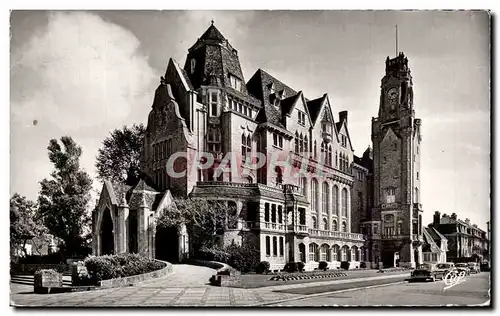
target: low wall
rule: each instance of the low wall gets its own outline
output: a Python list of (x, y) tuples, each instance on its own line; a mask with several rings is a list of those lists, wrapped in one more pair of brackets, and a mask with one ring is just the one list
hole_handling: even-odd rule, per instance
[(195, 265), (205, 266), (216, 270), (216, 274), (213, 275), (209, 280), (212, 285), (219, 286), (232, 286), (236, 285), (241, 284), (241, 273), (227, 264), (219, 262), (214, 261), (210, 261), (191, 259), (184, 262)]
[(71, 266), (68, 264), (11, 264), (10, 271), (11, 275), (33, 275), (37, 270), (46, 269), (51, 269), (55, 270), (60, 273), (69, 273), (71, 270)]
[(160, 261), (166, 264), (166, 267), (162, 268), (162, 269), (143, 274), (126, 277), (99, 281), (98, 284), (99, 288), (108, 288), (128, 286), (132, 285), (136, 283), (162, 277), (172, 272), (172, 264), (168, 262)]

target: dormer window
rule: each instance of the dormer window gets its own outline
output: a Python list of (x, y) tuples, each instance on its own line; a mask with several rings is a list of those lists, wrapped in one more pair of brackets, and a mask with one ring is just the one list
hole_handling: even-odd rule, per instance
[(274, 84), (272, 83), (271, 82), (268, 86), (270, 94), (274, 94), (275, 93)]
[(196, 62), (195, 58), (193, 58), (191, 59), (190, 70), (191, 74), (193, 74), (195, 70)]
[(241, 91), (241, 80), (238, 78), (230, 74), (229, 77), (230, 82), (230, 86), (234, 89), (238, 91)]

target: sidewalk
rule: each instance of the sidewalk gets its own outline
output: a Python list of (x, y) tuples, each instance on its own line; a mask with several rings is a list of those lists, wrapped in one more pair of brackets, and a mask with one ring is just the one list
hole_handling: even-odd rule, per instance
[(83, 307), (140, 306), (156, 307), (175, 306), (241, 306), (266, 304), (277, 301), (296, 299), (305, 295), (279, 292), (274, 292), (290, 289), (306, 288), (337, 284), (345, 284), (357, 282), (356, 288), (360, 282), (396, 278), (407, 274), (397, 274), (358, 278), (283, 285), (269, 286), (256, 289), (250, 289), (219, 287), (208, 286), (205, 276), (213, 273), (213, 269), (184, 265), (175, 265), (174, 273), (164, 278), (142, 283), (135, 286), (85, 292), (54, 294), (49, 295), (33, 294), (33, 286), (11, 283), (11, 303), (20, 306), (74, 306)]

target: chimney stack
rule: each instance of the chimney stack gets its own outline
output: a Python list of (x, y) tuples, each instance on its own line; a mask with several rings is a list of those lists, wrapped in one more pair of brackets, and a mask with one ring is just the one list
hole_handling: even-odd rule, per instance
[(456, 213), (452, 213), (451, 218), (454, 220), (458, 219), (457, 218), (457, 214)]
[(441, 215), (439, 211), (435, 211), (433, 218), (433, 224), (434, 228), (438, 229), (440, 222), (440, 217)]
[(345, 122), (347, 126), (348, 116), (348, 111), (342, 111), (340, 112), (339, 113), (339, 121), (341, 122), (345, 121)]
[(466, 218), (465, 223), (466, 221), (467, 225), (470, 225), (470, 219), (468, 218)]

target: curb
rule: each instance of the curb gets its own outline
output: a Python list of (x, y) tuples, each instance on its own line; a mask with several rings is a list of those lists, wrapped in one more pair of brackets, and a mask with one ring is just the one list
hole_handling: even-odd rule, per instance
[(296, 297), (278, 300), (269, 302), (244, 305), (246, 307), (251, 307), (264, 306), (276, 304), (290, 301), (306, 299), (324, 296), (327, 296), (333, 294), (354, 291), (364, 289), (368, 289), (387, 286), (405, 283), (407, 281), (400, 281), (396, 282), (377, 285), (365, 286), (347, 289), (338, 290), (334, 291), (320, 293), (314, 294), (304, 295)]

